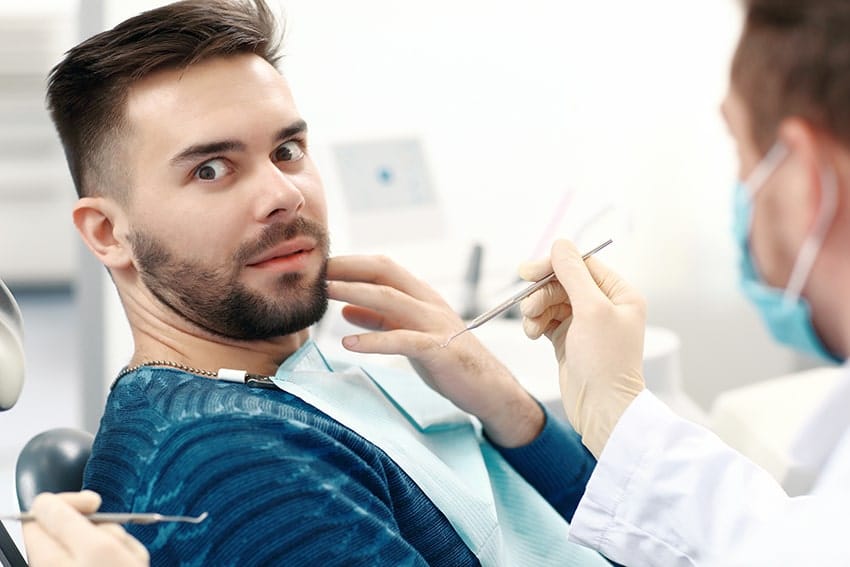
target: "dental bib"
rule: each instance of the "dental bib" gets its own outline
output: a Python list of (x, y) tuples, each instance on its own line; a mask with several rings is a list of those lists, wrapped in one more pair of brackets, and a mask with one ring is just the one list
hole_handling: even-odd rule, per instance
[(303, 400), (357, 433), (380, 448), (402, 468), (446, 517), (464, 542), (484, 566), (589, 566), (610, 564), (595, 552), (567, 541), (569, 525), (502, 457), (483, 437), (470, 417), (409, 373), (393, 369), (328, 363), (311, 339), (280, 366), (273, 380), (277, 387)]

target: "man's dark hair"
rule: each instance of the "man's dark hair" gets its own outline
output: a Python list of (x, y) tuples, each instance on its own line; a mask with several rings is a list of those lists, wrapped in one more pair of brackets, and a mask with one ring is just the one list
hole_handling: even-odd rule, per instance
[(746, 12), (743, 31), (733, 61), (731, 78), (735, 89), (743, 99), (750, 114), (752, 136), (763, 153), (775, 142), (779, 125), (784, 118), (797, 117), (804, 119), (817, 129), (830, 135), (845, 146), (850, 146), (850, 0), (743, 0)]
[(119, 182), (123, 172), (120, 162), (121, 132), (127, 128), (125, 109), (128, 91), (135, 82), (156, 71), (186, 68), (194, 63), (214, 57), (248, 53), (256, 54), (274, 66), (277, 62), (281, 36), (275, 16), (263, 0), (184, 0), (142, 13), (90, 38), (68, 51), (62, 61), (52, 69), (48, 78), (47, 106), (60, 137), (78, 197), (107, 193), (124, 202), (128, 197), (128, 188)]

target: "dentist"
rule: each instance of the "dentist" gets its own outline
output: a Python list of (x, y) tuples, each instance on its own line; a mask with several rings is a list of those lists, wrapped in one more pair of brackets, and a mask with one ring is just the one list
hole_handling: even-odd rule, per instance
[[(556, 242), (549, 260), (522, 266), (525, 279), (535, 279), (554, 269), (559, 281), (523, 301), (524, 329), (532, 339), (544, 335), (552, 341), (559, 361), (561, 392), (568, 418), (599, 461), (573, 519), (570, 538), (624, 564), (635, 565), (850, 565), (846, 518), (850, 500), (850, 431), (838, 437), (827, 471), (810, 495), (790, 498), (769, 474), (721, 442), (711, 432), (676, 416), (644, 388), (641, 365), (645, 317), (645, 302), (635, 290), (595, 258), (584, 262), (571, 242)], [(741, 182), (736, 186), (734, 236), (739, 247), (741, 286), (778, 342), (831, 361), (845, 361), (850, 353), (850, 85), (850, 2), (835, 0), (745, 0), (746, 20), (732, 64), (730, 89), (721, 108), (738, 149)]]

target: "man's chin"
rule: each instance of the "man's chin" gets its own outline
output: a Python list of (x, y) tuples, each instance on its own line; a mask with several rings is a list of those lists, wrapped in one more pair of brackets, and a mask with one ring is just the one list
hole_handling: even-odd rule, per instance
[(326, 312), (328, 307), (328, 299), (323, 280), (320, 284), (315, 284), (311, 287), (293, 286), (289, 284), (281, 286), (272, 291), (255, 296), (259, 305), (264, 303), (267, 308), (258, 310), (265, 313), (254, 312), (254, 322), (259, 327), (264, 326), (263, 318), (269, 321), (276, 321), (276, 336), (290, 334), (306, 329), (320, 320)]

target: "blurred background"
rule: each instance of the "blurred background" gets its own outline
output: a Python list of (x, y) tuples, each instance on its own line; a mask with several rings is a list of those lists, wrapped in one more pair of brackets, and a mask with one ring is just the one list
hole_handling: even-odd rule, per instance
[[(811, 366), (811, 362), (773, 345), (752, 309), (738, 293), (730, 225), (732, 188), (737, 176), (734, 147), (718, 113), (742, 16), (735, 0), (688, 2), (666, 0), (577, 2), (560, 0), (399, 2), (390, 0), (271, 0), (285, 20), (286, 38), (282, 67), (310, 129), (311, 149), (324, 177), (330, 208), (332, 253), (379, 252), (390, 255), (436, 287), (460, 311), (488, 308), (513, 290), (518, 263), (545, 255), (555, 237), (573, 238), (586, 250), (610, 236), (616, 242), (599, 255), (643, 292), (649, 301), (649, 323), (674, 353), (683, 391), (703, 411), (725, 390)], [(0, 273), (20, 302), (24, 320), (28, 376), (19, 405), (0, 417), (0, 512), (12, 505), (11, 474), (19, 448), (36, 432), (59, 425), (96, 430), (109, 381), (130, 356), (131, 347), (124, 317), (105, 271), (81, 247), (69, 215), (75, 196), (60, 147), (44, 108), (44, 77), (65, 51), (80, 40), (140, 11), (165, 3), (139, 0), (5, 0), (0, 3)], [(522, 373), (557, 389), (555, 374), (538, 375), (552, 366), (536, 364), (549, 350), (524, 339), (515, 320), (481, 332)], [(344, 328), (333, 311), (315, 335), (332, 352)]]

